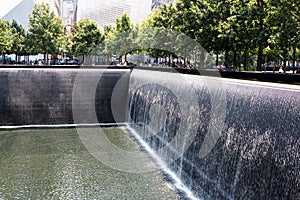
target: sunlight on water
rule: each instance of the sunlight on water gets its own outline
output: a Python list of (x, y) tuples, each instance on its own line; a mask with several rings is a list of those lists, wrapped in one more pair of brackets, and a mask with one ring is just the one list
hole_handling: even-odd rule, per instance
[[(178, 195), (167, 184), (163, 179), (160, 173), (154, 169), (148, 173), (128, 173), (112, 169), (104, 165), (93, 157), (89, 153), (81, 142), (75, 129), (35, 129), (4, 131), (0, 131), (0, 161), (1, 165), (0, 172), (0, 199), (179, 199)], [(128, 135), (119, 129), (113, 128), (105, 128), (104, 130), (107, 137), (120, 146), (127, 149), (134, 149), (138, 150), (137, 145), (132, 141)]]

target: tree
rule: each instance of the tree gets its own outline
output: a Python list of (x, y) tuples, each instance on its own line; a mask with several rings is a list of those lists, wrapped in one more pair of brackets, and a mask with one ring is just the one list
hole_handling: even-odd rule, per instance
[(265, 23), (268, 15), (268, 5), (267, 0), (255, 0), (257, 1), (252, 4), (252, 9), (255, 16), (254, 15), (255, 21), (255, 31), (254, 42), (258, 47), (257, 65), (256, 70), (260, 71), (262, 70), (263, 58), (263, 51), (266, 46), (267, 48), (267, 42), (270, 36), (269, 31), (268, 33), (269, 27), (268, 29), (269, 24)]
[(82, 56), (83, 58), (82, 64), (84, 61), (84, 56), (88, 54), (98, 46), (103, 40), (104, 39), (100, 31), (97, 26), (96, 22), (89, 19), (82, 19), (74, 25), (72, 32), (73, 32), (72, 39), (72, 45), (71, 49), (73, 54), (76, 56)]
[[(191, 44), (187, 41), (191, 38), (195, 40), (201, 44), (202, 41), (200, 37), (197, 37), (201, 34), (202, 20), (203, 14), (202, 10), (203, 2), (202, 0), (190, 0), (192, 1), (186, 0), (180, 0), (173, 4), (169, 4), (163, 7), (162, 13), (168, 21), (168, 26), (172, 29), (184, 34), (189, 37), (182, 37), (182, 35), (177, 38), (175, 47), (176, 45), (177, 52), (182, 52), (183, 48), (185, 53), (180, 53), (180, 55), (177, 55), (180, 59), (183, 58), (183, 63), (185, 67), (188, 63), (187, 60), (192, 56), (191, 51), (194, 56), (198, 53), (200, 54), (200, 61), (202, 61), (204, 56), (203, 52), (199, 52), (194, 49), (194, 45), (189, 45)], [(204, 68), (204, 62), (200, 62), (200, 68)], [(174, 19), (168, 19), (170, 15)], [(170, 12), (169, 16), (164, 13)], [(198, 63), (195, 64), (198, 66)]]
[(48, 54), (53, 54), (55, 55), (61, 53), (63, 49), (64, 41), (66, 38), (62, 21), (62, 19), (56, 16), (54, 12), (50, 10), (49, 4), (43, 3), (39, 4), (35, 4), (32, 12), (29, 18), (29, 36), (30, 48), (31, 52), (43, 53), (45, 61), (48, 63)]
[(4, 54), (9, 51), (10, 51), (12, 44), (12, 37), (11, 30), (9, 26), (9, 23), (1, 19), (0, 20), (0, 52), (2, 56), (2, 63), (5, 59)]
[[(171, 32), (169, 30), (176, 30), (175, 28), (176, 14), (177, 10), (174, 3), (169, 3), (155, 9), (147, 18), (147, 19), (142, 22), (141, 27), (142, 27), (139, 32), (138, 42), (142, 44), (145, 48), (142, 50), (149, 55), (148, 60), (148, 64), (150, 64), (150, 56), (155, 56), (157, 61), (159, 57), (164, 57), (164, 56), (168, 57), (169, 65), (171, 64), (171, 57), (175, 56), (174, 52), (171, 52), (166, 50), (154, 48), (149, 47), (157, 47), (161, 45), (160, 43), (163, 42), (165, 47), (171, 45), (168, 43), (173, 42), (172, 48), (176, 46), (173, 44), (180, 44), (180, 42), (172, 41), (166, 41), (164, 34), (161, 34), (161, 32)], [(167, 29), (167, 31), (163, 30)]]
[(26, 55), (27, 54), (25, 48), (25, 39), (27, 35), (27, 33), (24, 27), (16, 22), (14, 19), (11, 25), (11, 30), (13, 39), (12, 44), (13, 42), (12, 47), (10, 51), (10, 53), (12, 53), (16, 55), (16, 62), (18, 62), (18, 56), (22, 55)]
[[(261, 70), (264, 53), (266, 57), (277, 57), (273, 59), (284, 63), (292, 57), (293, 61), (293, 66), (295, 66), (295, 61), (299, 55), (300, 36), (299, 32), (300, 28), (299, 1), (279, 0), (213, 0), (178, 0), (176, 3), (166, 4), (154, 10), (141, 25), (145, 27), (164, 27), (169, 29), (176, 30), (196, 40), (208, 51), (216, 53), (216, 65), (219, 64), (218, 54), (225, 54), (225, 61), (229, 66), (230, 61), (234, 66), (243, 64), (246, 71), (251, 62), (254, 68), (255, 64), (254, 58), (257, 57), (256, 70)], [(140, 34), (147, 38), (139, 38), (140, 41), (147, 44), (155, 43), (159, 38), (152, 37), (157, 33), (153, 32), (147, 33)], [(178, 48), (185, 48), (189, 53), (189, 47), (184, 45), (184, 41), (177, 40), (172, 43), (179, 43)], [(148, 49), (149, 54), (154, 55), (159, 55), (159, 52), (168, 53), (152, 49)], [(243, 58), (239, 60), (239, 64), (237, 59), (243, 55)], [(178, 55), (185, 57), (187, 55)], [(231, 54), (233, 52), (233, 60)]]
[(214, 10), (218, 10), (222, 14), (217, 18), (221, 20), (218, 23), (218, 27), (219, 32), (218, 39), (220, 44), (221, 50), (225, 50), (225, 62), (228, 62), (229, 50), (233, 51), (234, 56), (233, 61), (234, 66), (237, 66), (236, 59), (237, 53), (244, 55), (243, 62), (244, 70), (248, 70), (250, 53), (251, 53), (256, 49), (256, 45), (254, 44), (255, 28), (255, 14), (251, 6), (256, 1), (252, 0), (233, 0), (231, 1), (223, 1), (219, 2)]
[(293, 57), (296, 57), (295, 53), (296, 49), (299, 44), (299, 28), (300, 30), (299, 21), (299, 3), (291, 1), (283, 0), (277, 1), (270, 1), (270, 14), (268, 18), (268, 23), (272, 25), (270, 30), (272, 35), (270, 42), (273, 48), (279, 50), (281, 59), (283, 61), (283, 65), (284, 73), (286, 70), (286, 63), (290, 54), (291, 50), (293, 50)]
[(132, 39), (130, 36), (130, 33), (133, 27), (133, 26), (131, 23), (129, 15), (126, 13), (125, 13), (120, 17), (116, 18), (116, 30), (114, 33), (114, 39), (115, 45), (119, 51), (119, 59), (121, 62), (121, 58), (124, 54), (125, 58), (125, 63), (127, 60), (127, 54), (131, 52), (132, 48), (130, 45), (131, 45), (133, 40)]

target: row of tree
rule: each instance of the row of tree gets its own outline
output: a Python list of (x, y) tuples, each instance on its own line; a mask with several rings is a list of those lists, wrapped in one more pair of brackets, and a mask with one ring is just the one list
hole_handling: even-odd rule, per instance
[[(249, 63), (249, 58), (252, 54), (257, 56), (257, 70), (261, 70), (262, 64), (266, 61), (276, 60), (281, 59), (285, 64), (290, 56), (294, 60), (299, 59), (300, 37), (300, 2), (296, 0), (195, 0), (180, 0), (173, 4), (165, 5), (156, 10), (148, 17), (147, 21), (151, 26), (160, 27), (164, 27), (181, 32), (196, 40), (208, 51), (214, 52), (216, 55), (225, 54), (225, 62), (227, 65), (230, 63), (237, 67), (237, 59), (239, 55), (243, 57), (242, 61), (247, 71)], [(215, 65), (219, 65), (218, 58)]]
[[(46, 61), (49, 53), (53, 56), (69, 52), (75, 56), (84, 56), (90, 54), (104, 56), (108, 58), (112, 55), (124, 56), (126, 61), (126, 55), (130, 53), (146, 53), (155, 57), (163, 57), (167, 58), (176, 57), (183, 58), (185, 65), (190, 60), (199, 58), (203, 60), (204, 56), (195, 44), (191, 44), (190, 38), (202, 45), (205, 50), (216, 55), (215, 65), (219, 65), (219, 55), (224, 55), (224, 61), (226, 65), (238, 66), (242, 64), (247, 71), (250, 58), (256, 57), (256, 70), (262, 70), (262, 64), (269, 60), (275, 63), (280, 60), (284, 63), (290, 59), (294, 61), (299, 59), (300, 37), (300, 22), (299, 17), (300, 3), (295, 0), (221, 0), (179, 0), (174, 3), (166, 4), (156, 9), (139, 25), (132, 25), (127, 14), (117, 18), (115, 26), (105, 26), (102, 32), (98, 29), (96, 22), (86, 19), (81, 20), (74, 25), (71, 36), (67, 35), (61, 19), (52, 12), (47, 4), (36, 4), (29, 18), (29, 29), (27, 33), (23, 27), (14, 22), (10, 26), (6, 21), (0, 20), (0, 53), (13, 53), (20, 55), (43, 53)], [(200, 67), (204, 66), (203, 62)]]
[(3, 61), (5, 62), (4, 54), (16, 54), (16, 60), (19, 56), (30, 55), (44, 54), (44, 61), (48, 63), (49, 54), (55, 62), (57, 55), (61, 55), (65, 53), (71, 53), (76, 56), (86, 55), (98, 44), (102, 41), (102, 35), (95, 22), (88, 19), (84, 19), (77, 23), (73, 28), (73, 35), (68, 35), (65, 26), (64, 26), (61, 18), (55, 15), (55, 14), (50, 8), (49, 4), (42, 3), (40, 4), (35, 4), (32, 12), (29, 17), (29, 27), (28, 31), (14, 20), (11, 24), (5, 20), (0, 20), (0, 52), (1, 52)]
[[(104, 44), (97, 53), (101, 54), (101, 50), (107, 54), (112, 54), (125, 55), (129, 53), (137, 53), (141, 52), (146, 53), (155, 57), (179, 57), (185, 60), (185, 65), (189, 59), (198, 60), (194, 57), (200, 57), (200, 61), (204, 59), (204, 55), (200, 52), (197, 56), (193, 48), (199, 48), (190, 42), (190, 38), (201, 44), (206, 51), (212, 53), (216, 56), (214, 65), (220, 65), (219, 60), (219, 55), (223, 55), (224, 59), (224, 64), (228, 66), (242, 66), (245, 70), (249, 69), (250, 61), (256, 64), (254, 69), (259, 70), (263, 70), (264, 63), (273, 61), (274, 71), (277, 64), (281, 64), (285, 72), (288, 60), (295, 68), (296, 60), (300, 59), (299, 55), (300, 43), (300, 2), (295, 0), (221, 0), (179, 0), (174, 3), (166, 4), (154, 10), (142, 24), (138, 26), (131, 25), (129, 18), (126, 14), (116, 20), (116, 27), (107, 26), (103, 34)], [(204, 67), (204, 63), (198, 65)], [(166, 37), (169, 37), (168, 42)]]

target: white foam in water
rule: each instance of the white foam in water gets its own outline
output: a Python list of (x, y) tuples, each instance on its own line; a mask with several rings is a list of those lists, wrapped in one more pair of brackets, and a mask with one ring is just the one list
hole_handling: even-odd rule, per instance
[(175, 187), (178, 191), (182, 192), (186, 195), (185, 197), (191, 200), (199, 200), (188, 187), (186, 187), (180, 179), (165, 163), (151, 148), (141, 137), (133, 128), (132, 129), (128, 123), (126, 126), (127, 133), (128, 131), (139, 143), (144, 149), (152, 158), (161, 170), (172, 179), (172, 182)]
[(128, 124), (129, 123), (96, 123), (92, 124), (66, 124), (48, 125), (29, 125), (11, 126), (0, 126), (0, 129), (4, 130), (7, 129), (7, 130), (12, 129), (18, 129), (35, 128), (68, 128), (85, 127), (90, 127), (101, 126), (105, 127), (114, 126), (124, 126)]

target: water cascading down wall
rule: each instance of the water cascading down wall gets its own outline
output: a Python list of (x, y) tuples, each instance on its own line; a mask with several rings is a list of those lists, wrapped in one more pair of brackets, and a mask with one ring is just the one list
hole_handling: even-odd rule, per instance
[(199, 199), (299, 199), (300, 177), (299, 160), (300, 144), (299, 135), (300, 103), (299, 90), (265, 84), (261, 85), (222, 79), (136, 69), (75, 69), (2, 69), (0, 73), (0, 126), (12, 125), (94, 123), (129, 122), (131, 126), (164, 161), (168, 166)]
[(239, 82), (231, 80), (176, 74), (148, 71), (132, 70), (130, 84), (130, 99), (129, 118), (135, 129), (144, 139), (193, 192), (197, 197), (205, 199), (300, 199), (300, 162), (299, 158), (300, 146), (300, 95), (299, 91), (275, 87), (275, 85), (264, 83), (268, 86), (259, 86), (257, 82), (251, 83)]

